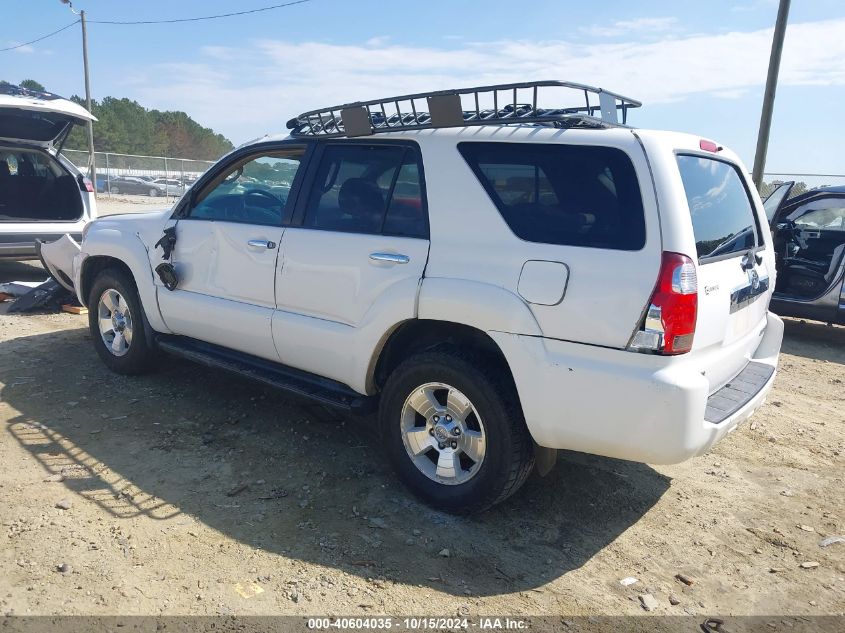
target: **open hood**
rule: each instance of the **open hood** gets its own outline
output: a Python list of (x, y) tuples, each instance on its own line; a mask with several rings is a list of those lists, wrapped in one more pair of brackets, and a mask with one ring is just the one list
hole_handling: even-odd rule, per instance
[(51, 93), (35, 91), (8, 84), (0, 86), (0, 140), (33, 145), (49, 149), (62, 142), (74, 124), (83, 124), (97, 119), (83, 107), (71, 101)]

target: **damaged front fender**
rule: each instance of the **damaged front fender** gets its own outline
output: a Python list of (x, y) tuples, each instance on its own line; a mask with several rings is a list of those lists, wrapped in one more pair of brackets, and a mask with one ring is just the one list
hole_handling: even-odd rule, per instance
[(74, 283), (74, 258), (81, 252), (81, 247), (71, 236), (66, 234), (57, 241), (46, 243), (36, 239), (36, 252), (42, 264), (53, 279), (68, 291), (75, 292)]

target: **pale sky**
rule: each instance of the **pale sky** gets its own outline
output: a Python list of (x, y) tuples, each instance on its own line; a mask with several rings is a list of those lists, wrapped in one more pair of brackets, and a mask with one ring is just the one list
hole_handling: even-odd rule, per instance
[[(284, 131), (288, 118), (316, 107), (410, 92), (533, 79), (561, 79), (599, 86), (644, 101), (644, 106), (630, 116), (634, 126), (694, 132), (735, 149), (750, 168), (753, 158), (777, 1), (749, 0), (680, 3), (665, 1), (578, 3), (561, 0), (534, 0), (525, 4), (511, 0), (406, 2), (321, 0), (242, 17), (179, 24), (130, 26), (95, 24), (93, 20), (152, 20), (207, 15), (267, 6), (279, 0), (203, 0), (127, 2), (77, 0), (74, 5), (88, 12), (93, 97), (129, 97), (150, 108), (180, 110), (238, 143), (264, 134)], [(793, 1), (766, 171), (845, 173), (840, 151), (845, 137), (845, 4), (838, 0)], [(44, 41), (0, 55), (0, 78), (14, 83), (32, 77), (63, 96), (84, 93), (78, 25)], [(19, 44), (58, 29), (75, 18), (59, 0), (0, 0), (0, 48)]]

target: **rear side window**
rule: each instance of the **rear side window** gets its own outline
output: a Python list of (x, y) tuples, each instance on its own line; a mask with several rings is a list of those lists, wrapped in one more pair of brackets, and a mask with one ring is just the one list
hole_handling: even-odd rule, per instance
[(325, 148), (311, 189), (304, 223), (306, 227), (335, 231), (377, 234), (387, 234), (406, 237), (427, 237), (426, 210), (423, 203), (417, 154), (411, 148), (395, 145), (350, 145), (330, 145)]
[(645, 244), (645, 224), (641, 193), (632, 163), (624, 152), (616, 148), (551, 144), (485, 143), (460, 143), (458, 148), (513, 232), (524, 241), (623, 250), (639, 250)]
[(691, 216), (697, 251), (699, 259), (743, 253), (757, 246), (756, 221), (749, 194), (736, 167), (724, 161), (692, 155), (678, 155), (677, 160)]

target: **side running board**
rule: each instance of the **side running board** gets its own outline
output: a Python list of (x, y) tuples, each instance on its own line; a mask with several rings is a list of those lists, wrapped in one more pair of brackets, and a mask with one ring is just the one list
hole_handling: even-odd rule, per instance
[(375, 410), (376, 397), (359, 394), (342, 383), (257, 357), (186, 337), (169, 335), (159, 335), (156, 340), (158, 348), (167, 353), (207, 366), (225, 370), (279, 389), (314, 400), (323, 404), (335, 407), (359, 414), (369, 413)]

